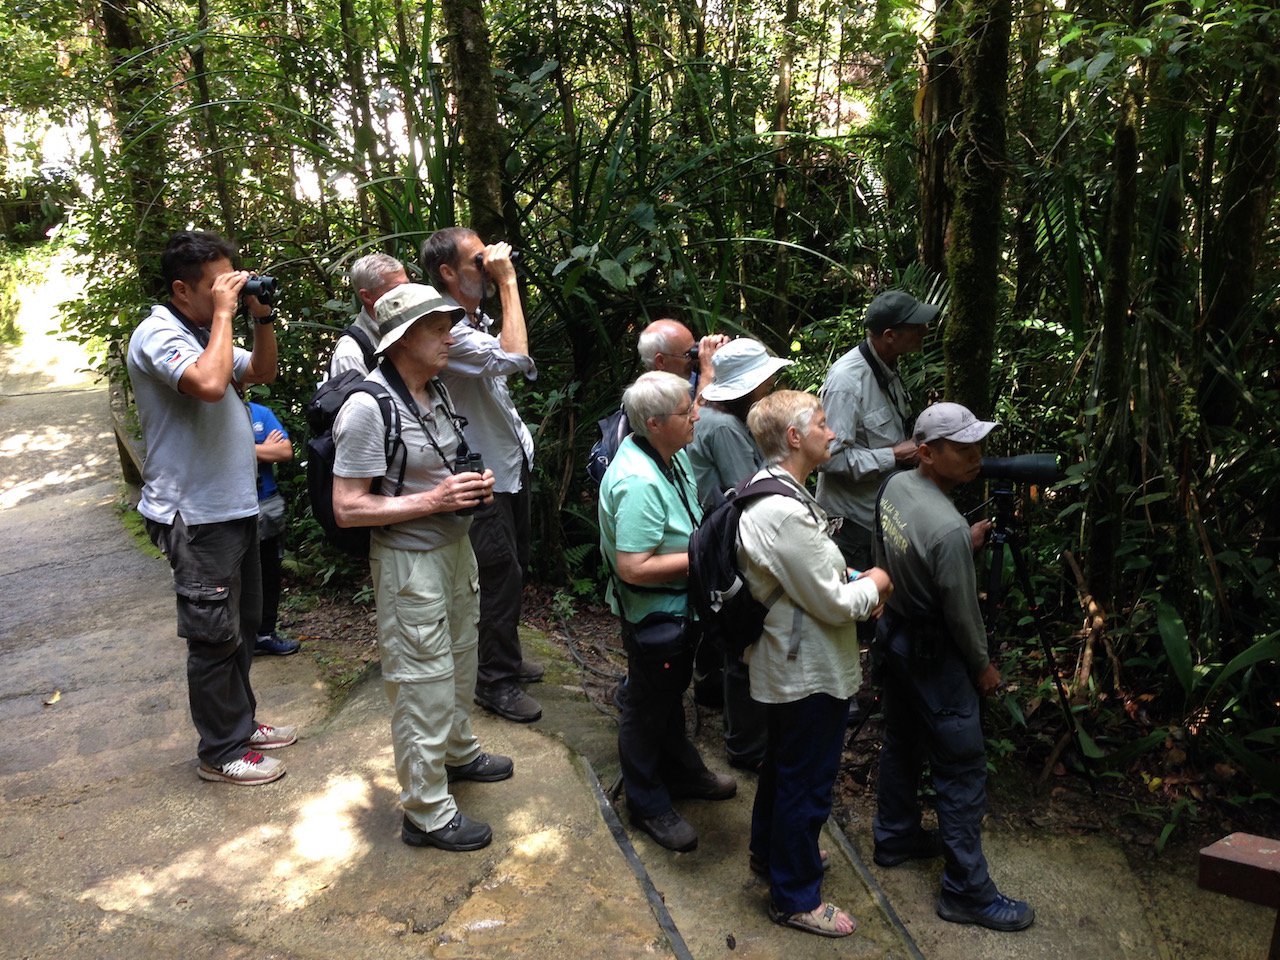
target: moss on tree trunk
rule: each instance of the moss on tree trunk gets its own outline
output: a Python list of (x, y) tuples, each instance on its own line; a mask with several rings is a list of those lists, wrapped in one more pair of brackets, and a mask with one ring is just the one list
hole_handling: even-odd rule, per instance
[(501, 152), (505, 138), (498, 120), (496, 95), (492, 75), (490, 41), (482, 0), (443, 0), (442, 8), (448, 33), (447, 45), (460, 126), (463, 167), (463, 194), (469, 206), (471, 227), (488, 243), (507, 239), (508, 233), (502, 213)]
[(999, 267), (1006, 157), (1006, 111), (1011, 9), (1009, 0), (974, 0), (965, 11), (969, 35), (961, 50), (963, 120), (953, 158), (954, 205), (947, 259), (951, 298), (944, 340), (947, 398), (966, 405), (981, 417), (991, 410), (990, 376), (996, 318), (1000, 310)]

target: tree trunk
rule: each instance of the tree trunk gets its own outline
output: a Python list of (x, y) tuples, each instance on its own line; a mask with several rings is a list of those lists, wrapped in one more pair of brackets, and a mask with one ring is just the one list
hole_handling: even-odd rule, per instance
[(999, 267), (1003, 193), (1006, 159), (1006, 110), (1011, 12), (1009, 0), (974, 0), (968, 12), (968, 38), (961, 50), (963, 119), (954, 156), (953, 172), (955, 196), (951, 242), (946, 257), (951, 290), (949, 316), (944, 336), (947, 398), (965, 405), (982, 417), (991, 411), (992, 402), (990, 379), (996, 318), (1001, 307)]
[(777, 148), (773, 177), (773, 237), (776, 242), (775, 252), (771, 326), (776, 335), (786, 330), (790, 313), (787, 295), (790, 265), (789, 251), (788, 166), (791, 161), (791, 145), (789, 136), (792, 84), (792, 68), (796, 50), (795, 28), (799, 15), (799, 0), (786, 0), (783, 23), (773, 124)]
[(501, 144), (506, 140), (498, 119), (496, 95), (492, 77), (490, 43), (482, 0), (443, 0), (442, 5), (448, 35), (447, 46), (459, 118), (463, 164), (463, 194), (469, 206), (471, 227), (488, 243), (506, 239), (508, 234), (502, 212)]
[(361, 22), (356, 13), (353, 0), (338, 0), (339, 21), (343, 40), (343, 59), (347, 82), (350, 87), (354, 112), (356, 161), (364, 165), (360, 173), (364, 183), (358, 193), (361, 217), (367, 228), (375, 217), (384, 235), (393, 232), (389, 214), (375, 199), (372, 214), (370, 210), (370, 183), (380, 178), (382, 174), (369, 91), (365, 75), (366, 68), (363, 57), (363, 44), (357, 34)]
[[(632, 125), (635, 154), (634, 163), (637, 180), (642, 183), (647, 182), (650, 153), (650, 137), (652, 125), (652, 94), (650, 89), (645, 88), (641, 72), (641, 55), (635, 26), (633, 4), (628, 2), (623, 5), (622, 33), (627, 53), (627, 63), (632, 97), (640, 95), (644, 88), (643, 99), (636, 123)], [(574, 194), (574, 203), (579, 202), (579, 196)]]
[[(1236, 345), (1241, 333), (1237, 321), (1254, 296), (1259, 250), (1264, 249), (1263, 238), (1274, 193), (1278, 141), (1280, 137), (1280, 66), (1273, 57), (1267, 57), (1241, 91), (1236, 128), (1231, 145), (1218, 208), (1221, 212), (1206, 249), (1203, 288), (1202, 336), (1209, 342), (1227, 348)], [(1234, 387), (1215, 372), (1210, 372), (1204, 381), (1200, 407), (1208, 423), (1223, 426), (1234, 423), (1240, 400)]]
[(419, 194), (417, 187), (419, 170), (418, 143), (419, 136), (417, 99), (422, 95), (413, 80), (418, 70), (426, 69), (422, 61), (430, 50), (424, 45), (420, 59), (418, 42), (410, 37), (408, 17), (405, 8), (405, 0), (395, 0), (393, 13), (396, 35), (398, 68), (396, 74), (402, 102), (408, 151), (406, 175), (413, 178), (415, 202)]
[(945, 271), (947, 236), (954, 198), (946, 167), (956, 144), (954, 123), (961, 108), (961, 78), (947, 33), (959, 9), (959, 0), (939, 0), (935, 14), (934, 30), (922, 64), (922, 86), (917, 96), (918, 175), (919, 179), (920, 215), (918, 251), (922, 263), (931, 271), (939, 274)]
[(156, 122), (157, 114), (164, 111), (164, 100), (155, 79), (156, 73), (145, 53), (149, 46), (142, 32), (137, 0), (104, 0), (100, 6), (106, 48), (113, 65), (111, 77), (111, 110), (121, 145), (119, 160), (125, 172), (127, 201), (132, 210), (134, 256), (143, 289), (150, 293), (163, 293), (158, 255), (167, 241), (169, 227), (164, 195), (168, 157), (163, 126)]
[(1047, 4), (1040, 0), (1030, 0), (1019, 34), (1019, 59), (1021, 66), (1016, 113), (1017, 146), (1013, 152), (1019, 157), (1025, 173), (1018, 191), (1016, 220), (1013, 233), (1014, 257), (1016, 276), (1014, 307), (1016, 317), (1026, 316), (1034, 309), (1041, 289), (1041, 257), (1036, 244), (1038, 212), (1042, 198), (1039, 191), (1044, 181), (1031, 175), (1039, 161), (1038, 127), (1040, 117), (1044, 115), (1043, 79), (1037, 71), (1047, 13)]
[(1126, 91), (1115, 135), (1112, 163), (1114, 182), (1110, 204), (1105, 252), (1095, 427), (1091, 447), (1097, 460), (1087, 503), (1090, 585), (1095, 597), (1105, 610), (1111, 610), (1117, 584), (1116, 552), (1120, 544), (1122, 516), (1120, 487), (1127, 479), (1129, 445), (1128, 400), (1124, 367), (1130, 309), (1130, 281), (1135, 213), (1137, 208), (1137, 157), (1136, 106), (1132, 93)]
[(197, 43), (188, 48), (192, 63), (192, 70), (200, 101), (200, 112), (203, 123), (204, 149), (210, 165), (210, 173), (222, 218), (221, 231), (229, 236), (234, 236), (237, 231), (235, 209), (232, 199), (225, 156), (222, 148), (218, 125), (213, 115), (212, 98), (206, 64), (206, 46), (208, 42), (209, 26), (208, 0), (199, 0), (197, 28), (200, 35)]

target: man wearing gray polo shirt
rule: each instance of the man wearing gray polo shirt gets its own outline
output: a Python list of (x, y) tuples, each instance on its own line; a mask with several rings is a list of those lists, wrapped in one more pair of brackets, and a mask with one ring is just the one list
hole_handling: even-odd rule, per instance
[(234, 247), (216, 234), (186, 230), (171, 237), (162, 256), (161, 271), (170, 300), (156, 305), (131, 335), (126, 363), (147, 449), (143, 470), (144, 487), (139, 507), (150, 536), (170, 561), (176, 598), (178, 633), (188, 645), (187, 669), (190, 709), (199, 737), (197, 774), (203, 779), (246, 785), (266, 784), (284, 775), (284, 765), (259, 751), (287, 746), (297, 740), (294, 728), (256, 722), (256, 699), (249, 680), (261, 610), (262, 591), (259, 555), (254, 437), (247, 410), (237, 393), (241, 385), (272, 382), (277, 374), (277, 348), (270, 308), (251, 295), (244, 300), (254, 328), (252, 353), (234, 346), (232, 325), (249, 272), (233, 268)]
[(468, 539), (472, 511), (492, 500), (493, 472), (454, 472), (462, 439), (461, 424), (448, 393), (436, 377), (447, 361), (452, 343), (449, 327), (461, 310), (430, 286), (406, 283), (386, 294), (376, 305), (382, 362), (366, 379), (389, 393), (398, 411), (402, 440), (387, 458), (386, 427), (376, 398), (362, 392), (351, 394), (336, 418), (333, 511), (339, 525), (372, 527), (369, 558), (376, 602), (381, 670), (392, 709), (392, 737), (403, 812), (402, 839), (407, 844), (456, 851), (478, 850), (491, 842), (491, 827), (462, 815), (447, 786), (455, 780), (500, 781), (513, 775), (511, 758), (483, 753), (471, 726), (469, 705), (475, 681), (479, 602), (476, 559)]
[(873, 564), (873, 519), (876, 494), (887, 475), (916, 465), (916, 443), (911, 439), (912, 417), (911, 400), (896, 369), (901, 355), (920, 351), (927, 327), (937, 318), (940, 308), (922, 303), (903, 291), (888, 291), (876, 296), (866, 310), (867, 339), (834, 362), (819, 393), (829, 425), (836, 435), (830, 460), (818, 468), (817, 500), (830, 516), (844, 518), (834, 538), (850, 568), (868, 570)]
[[(425, 275), (463, 308), (464, 314), (454, 323), (448, 364), (441, 376), (466, 420), (465, 435), (471, 449), (481, 454), (495, 476), (494, 502), (477, 510), (470, 536), (480, 569), (479, 663), (474, 701), (494, 714), (519, 723), (533, 722), (541, 717), (541, 705), (519, 685), (542, 679), (543, 666), (524, 659), (518, 632), (524, 571), (528, 568), (530, 537), (530, 471), (533, 455), (532, 437), (511, 400), (507, 379), (514, 375), (536, 380), (537, 370), (529, 352), (528, 338), (509, 243), (484, 244), (477, 234), (467, 228), (455, 227), (438, 231), (424, 242), (419, 261)], [(502, 325), (497, 335), (490, 332), (495, 322), (480, 307), (490, 287), (496, 287), (502, 307)]]

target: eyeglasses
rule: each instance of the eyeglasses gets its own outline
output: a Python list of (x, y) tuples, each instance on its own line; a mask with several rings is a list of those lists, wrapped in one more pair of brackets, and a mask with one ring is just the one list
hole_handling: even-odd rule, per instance
[(683, 417), (688, 420), (692, 420), (696, 414), (696, 408), (693, 404), (684, 411), (678, 411), (661, 415), (664, 417)]

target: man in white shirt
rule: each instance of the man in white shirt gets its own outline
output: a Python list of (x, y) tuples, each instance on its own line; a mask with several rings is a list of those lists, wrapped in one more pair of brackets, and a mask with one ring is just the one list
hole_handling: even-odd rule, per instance
[[(479, 659), (474, 702), (491, 712), (513, 722), (528, 723), (540, 719), (542, 706), (520, 686), (541, 679), (545, 668), (524, 658), (518, 633), (523, 577), (529, 561), (530, 527), (530, 475), (534, 441), (509, 395), (507, 379), (516, 373), (532, 381), (538, 377), (529, 344), (509, 243), (486, 244), (470, 228), (454, 227), (438, 231), (423, 243), (419, 264), (427, 278), (462, 307), (466, 314), (452, 325), (448, 364), (440, 375), (461, 415), (466, 418), (465, 438), (470, 451), (480, 454), (495, 476), (494, 501), (477, 508), (469, 535), (479, 564), (480, 590)], [(480, 306), (492, 287), (497, 289), (502, 309), (501, 327), (496, 334), (490, 331), (497, 325)]]

